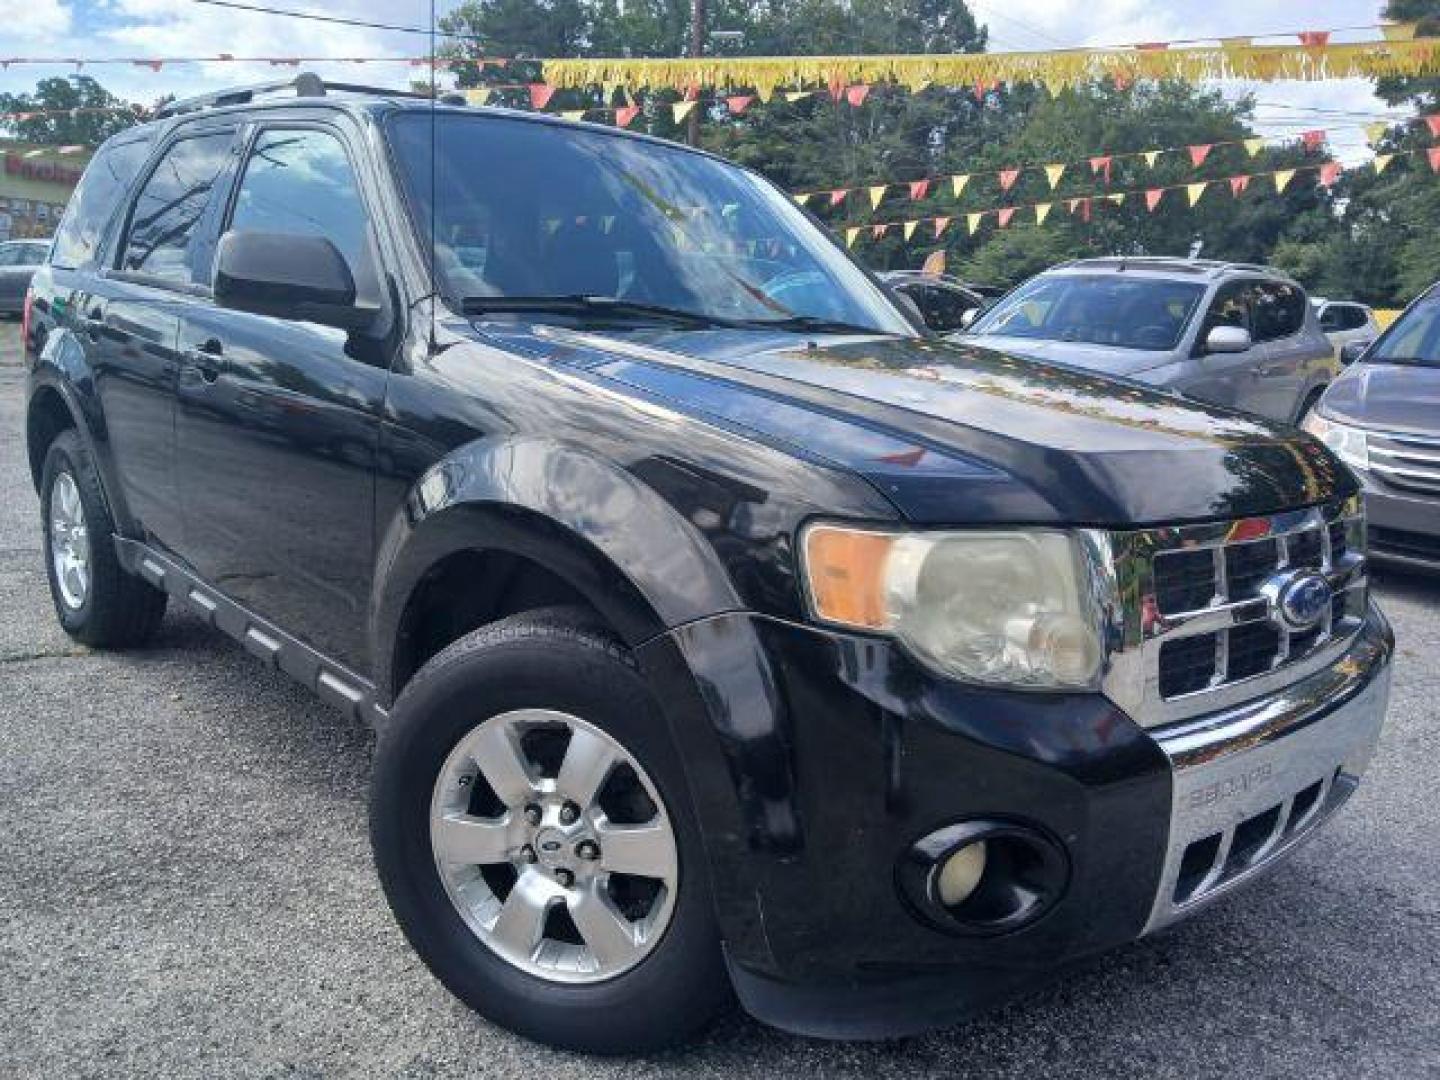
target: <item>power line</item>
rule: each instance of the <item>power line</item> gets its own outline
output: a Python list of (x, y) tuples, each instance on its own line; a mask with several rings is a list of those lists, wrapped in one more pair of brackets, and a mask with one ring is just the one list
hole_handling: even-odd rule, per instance
[(243, 3), (236, 0), (191, 0), (194, 3), (254, 13), (357, 27), (432, 36), (436, 34), (449, 38), (481, 42), (488, 40), (481, 35), (445, 31), (432, 28), (395, 24), (272, 7), (266, 5)]

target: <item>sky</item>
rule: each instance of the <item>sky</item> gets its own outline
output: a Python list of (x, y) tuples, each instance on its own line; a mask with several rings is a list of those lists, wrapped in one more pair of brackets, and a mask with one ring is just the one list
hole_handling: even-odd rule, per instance
[[(98, 57), (231, 55), (332, 57), (424, 55), (429, 40), (422, 35), (332, 25), (217, 8), (187, 0), (0, 0), (0, 57)], [(971, 9), (990, 29), (992, 51), (1027, 50), (1356, 27), (1378, 23), (1381, 4), (1370, 0), (1216, 0), (1084, 0), (971, 0)], [(1349, 165), (1367, 158), (1363, 124), (1401, 111), (1385, 109), (1366, 80), (1338, 80), (1316, 83), (1218, 84), (1228, 97), (1254, 93), (1261, 133), (1281, 138), (1309, 128), (1326, 128), (1334, 152)], [(93, 65), (86, 71), (125, 99), (148, 104), (165, 92), (183, 96), (235, 85), (287, 77), (292, 69), (259, 64), (211, 63), (166, 66), (158, 72), (132, 65)], [(270, 5), (412, 26), (429, 25), (429, 0), (263, 0)], [(403, 87), (416, 73), (404, 63), (306, 63), (327, 78)], [(0, 91), (32, 90), (39, 77), (73, 72), (73, 66), (12, 65), (0, 71)], [(1334, 41), (1371, 39), (1378, 35), (1372, 30), (1334, 34)], [(442, 14), (454, 0), (438, 0)]]

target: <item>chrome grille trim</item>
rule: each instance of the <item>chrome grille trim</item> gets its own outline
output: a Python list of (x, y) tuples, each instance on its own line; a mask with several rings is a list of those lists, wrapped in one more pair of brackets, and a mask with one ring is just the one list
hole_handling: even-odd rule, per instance
[(1385, 483), (1427, 494), (1440, 495), (1440, 438), (1395, 432), (1369, 431), (1367, 437), (1370, 470), (1378, 475)]
[[(1102, 583), (1107, 596), (1109, 659), (1103, 686), (1108, 696), (1145, 727), (1157, 727), (1233, 706), (1287, 686), (1336, 660), (1363, 623), (1368, 585), (1362, 504), (1358, 496), (1320, 507), (1234, 521), (1097, 534), (1095, 563), (1107, 563)], [(1291, 565), (1293, 558), (1323, 574), (1340, 603), (1340, 619), (1331, 607), (1315, 629), (1296, 634), (1272, 617), (1272, 601), (1258, 591), (1264, 577)], [(1172, 612), (1162, 609), (1155, 568), (1167, 556), (1212, 550), (1213, 596), (1208, 605)], [(1204, 635), (1215, 635), (1213, 672), (1201, 688), (1165, 694), (1162, 685), (1162, 652), (1167, 644)], [(1232, 559), (1246, 559), (1251, 576), (1237, 585), (1230, 577)], [(1189, 664), (1188, 673), (1204, 679), (1206, 652)], [(1345, 530), (1345, 551), (1338, 554), (1332, 541), (1332, 526)], [(1247, 646), (1237, 658), (1233, 635), (1244, 628)], [(1267, 661), (1269, 631), (1275, 633), (1275, 646)], [(1191, 591), (1192, 599), (1199, 600), (1199, 583)]]

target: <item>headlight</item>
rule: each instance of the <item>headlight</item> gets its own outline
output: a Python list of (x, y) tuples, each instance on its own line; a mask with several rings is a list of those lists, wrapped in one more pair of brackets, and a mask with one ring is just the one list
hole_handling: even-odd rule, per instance
[(813, 614), (828, 623), (893, 635), (922, 661), (942, 673), (973, 682), (1040, 688), (1094, 688), (1099, 682), (1103, 657), (1099, 617), (1087, 562), (1077, 535), (1058, 531), (886, 532), (820, 524), (807, 528), (802, 540), (804, 573)]
[(1367, 435), (1364, 430), (1337, 423), (1323, 417), (1313, 409), (1302, 422), (1302, 428), (1322, 441), (1339, 457), (1349, 465), (1364, 470), (1369, 468)]

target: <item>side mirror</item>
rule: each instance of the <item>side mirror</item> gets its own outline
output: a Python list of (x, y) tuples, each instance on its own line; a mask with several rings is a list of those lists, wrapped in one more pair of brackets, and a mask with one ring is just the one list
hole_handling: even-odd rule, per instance
[(308, 321), (349, 330), (362, 330), (374, 321), (376, 310), (358, 304), (354, 276), (343, 255), (329, 239), (318, 236), (231, 229), (220, 238), (212, 283), (215, 302), (222, 307), (290, 320)]
[(982, 312), (980, 307), (966, 309), (962, 314), (960, 320), (960, 325), (962, 329), (967, 330), (976, 322)]
[(1217, 326), (1211, 329), (1205, 341), (1205, 353), (1230, 354), (1245, 352), (1252, 347), (1251, 333), (1243, 327), (1225, 326)]
[(1339, 357), (1342, 365), (1351, 365), (1360, 359), (1373, 342), (1366, 340), (1347, 342), (1341, 348)]

